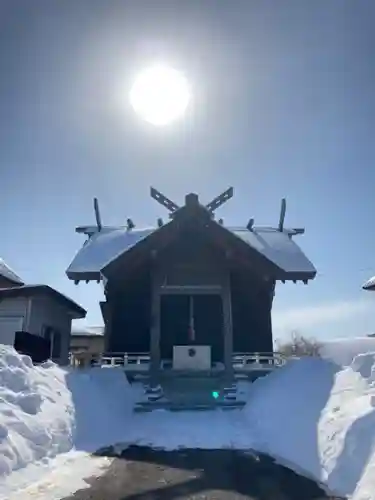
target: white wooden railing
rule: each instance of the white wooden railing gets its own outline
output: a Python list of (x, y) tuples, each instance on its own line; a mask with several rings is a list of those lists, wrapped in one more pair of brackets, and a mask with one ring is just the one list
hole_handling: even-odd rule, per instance
[(123, 353), (119, 354), (115, 353), (109, 353), (102, 357), (101, 358), (100, 363), (103, 365), (110, 365), (114, 366), (118, 365), (129, 366), (134, 366), (138, 367), (143, 366), (148, 366), (150, 362), (150, 353)]
[[(291, 358), (278, 353), (233, 353), (233, 367), (235, 371), (241, 371), (263, 370), (270, 371), (278, 367), (285, 365)], [(150, 362), (150, 353), (107, 353), (95, 362), (95, 366), (124, 366), (124, 369), (138, 371), (148, 371)], [(171, 361), (162, 361), (160, 366), (171, 365)]]
[(233, 365), (235, 369), (245, 369), (251, 367), (254, 369), (270, 369), (275, 367), (279, 367), (285, 365), (290, 358), (287, 357), (279, 353), (235, 353), (233, 356)]

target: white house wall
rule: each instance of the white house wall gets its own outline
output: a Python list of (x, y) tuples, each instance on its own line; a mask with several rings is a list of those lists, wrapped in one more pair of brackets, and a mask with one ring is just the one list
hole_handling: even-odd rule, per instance
[[(15, 298), (9, 298), (0, 300), (0, 316), (22, 316), (26, 321), (27, 317), (27, 314), (29, 299), (24, 297), (19, 297)], [(22, 327), (25, 328), (25, 322)]]
[(37, 296), (32, 298), (31, 303), (31, 312), (28, 331), (33, 334), (37, 335), (41, 335), (43, 330), (43, 326), (49, 326), (57, 329), (61, 334), (61, 364), (68, 364), (70, 339), (71, 325), (72, 320), (68, 313), (67, 309), (49, 297)]
[[(22, 297), (18, 297), (16, 298), (9, 298), (0, 300), (0, 318), (4, 321), (8, 319), (20, 320), (19, 328), (27, 330), (27, 326), (29, 309), (29, 299)], [(0, 343), (2, 343), (1, 334), (1, 327), (0, 330)]]

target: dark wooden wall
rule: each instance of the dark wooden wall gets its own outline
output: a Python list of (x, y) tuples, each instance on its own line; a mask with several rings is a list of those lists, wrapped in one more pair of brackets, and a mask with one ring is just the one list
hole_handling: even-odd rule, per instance
[[(106, 352), (150, 352), (151, 305), (152, 273), (150, 263), (137, 272), (133, 278), (122, 283), (119, 277), (116, 287), (107, 298), (108, 303), (107, 310), (111, 314), (110, 328), (106, 342)], [(266, 283), (246, 269), (239, 267), (230, 271), (234, 352), (273, 352), (271, 316), (271, 298), (272, 283)], [(218, 284), (226, 282), (227, 262), (217, 249), (196, 237), (179, 239), (159, 256), (159, 260), (152, 264), (164, 284), (177, 285)], [(177, 298), (174, 306), (172, 296), (169, 300), (162, 298), (161, 331), (161, 342), (162, 358), (167, 353), (171, 355), (172, 332), (181, 330), (175, 343), (185, 343), (183, 337), (187, 328), (186, 305), (183, 298)], [(208, 342), (211, 336), (215, 352), (215, 358), (222, 357), (223, 331), (219, 329), (223, 311), (215, 305), (215, 296), (211, 301), (197, 298), (196, 311), (198, 318), (197, 329), (204, 331), (204, 340)], [(168, 308), (168, 314), (163, 314)]]
[(272, 301), (271, 296), (272, 284), (261, 283), (250, 273), (243, 269), (239, 269), (231, 272), (231, 289), (233, 332), (233, 352), (255, 352), (272, 353), (273, 349), (271, 314)]
[(159, 256), (155, 266), (156, 271), (162, 284), (174, 286), (218, 285), (225, 281), (225, 259), (221, 252), (199, 233), (189, 230), (185, 230), (182, 237), (167, 247)]
[(111, 318), (107, 323), (110, 327), (106, 341), (106, 348), (107, 352), (149, 352), (150, 348), (151, 295), (151, 277), (150, 268), (137, 271), (137, 275), (131, 280), (124, 283), (123, 288), (112, 292), (107, 299), (108, 300)]

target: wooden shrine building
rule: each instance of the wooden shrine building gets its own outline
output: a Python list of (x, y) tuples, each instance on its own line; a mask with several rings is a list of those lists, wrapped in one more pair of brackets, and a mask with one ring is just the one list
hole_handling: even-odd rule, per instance
[(226, 227), (221, 219), (216, 220), (215, 211), (234, 194), (232, 187), (205, 206), (200, 202), (196, 194), (187, 194), (183, 207), (179, 206), (151, 187), (151, 195), (170, 212), (170, 219), (164, 224), (160, 218), (156, 228), (138, 230), (129, 218), (124, 227), (107, 227), (102, 225), (97, 202), (95, 199), (96, 226), (78, 227), (77, 232), (86, 234), (88, 238), (67, 270), (68, 277), (76, 282), (95, 280), (104, 284), (105, 300), (101, 305), (105, 326), (105, 339), (106, 353), (150, 353), (151, 371), (155, 376), (165, 365), (177, 369), (210, 369), (215, 364), (231, 375), (233, 353), (271, 353), (273, 349), (271, 311), (276, 281), (307, 282), (315, 277), (317, 271), (293, 240), (293, 236), (304, 233), (303, 229), (284, 228), (285, 204), (283, 199), (278, 227), (255, 227), (253, 218), (244, 227)]

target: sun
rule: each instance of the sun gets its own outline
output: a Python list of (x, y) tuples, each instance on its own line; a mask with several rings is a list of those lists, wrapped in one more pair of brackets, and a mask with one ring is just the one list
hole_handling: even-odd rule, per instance
[(135, 80), (130, 92), (130, 102), (133, 109), (141, 118), (150, 123), (157, 126), (162, 126), (170, 123), (183, 116), (186, 110), (190, 100), (190, 90), (188, 82), (184, 75), (180, 72), (170, 67), (161, 65), (155, 65), (141, 72)]

